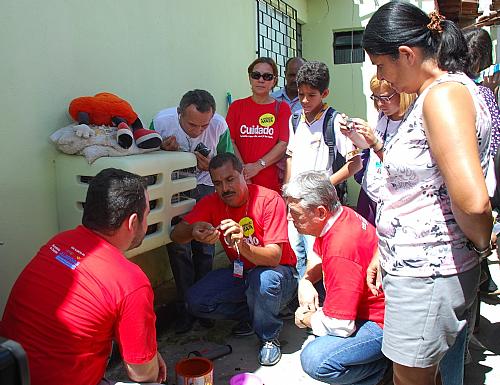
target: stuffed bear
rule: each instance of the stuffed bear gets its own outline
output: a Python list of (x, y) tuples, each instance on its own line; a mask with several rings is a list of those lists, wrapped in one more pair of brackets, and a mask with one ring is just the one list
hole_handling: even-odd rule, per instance
[(156, 132), (152, 130), (144, 129), (141, 121), (129, 103), (115, 95), (110, 93), (103, 92), (92, 96), (79, 97), (71, 101), (69, 108), (69, 114), (79, 125), (75, 127), (75, 132), (78, 136), (87, 138), (95, 134), (93, 130), (88, 127), (89, 124), (94, 125), (100, 125), (113, 126), (117, 127), (117, 141), (120, 146), (127, 149), (131, 146), (134, 140), (139, 148), (146, 149), (159, 148), (162, 141), (161, 136)]

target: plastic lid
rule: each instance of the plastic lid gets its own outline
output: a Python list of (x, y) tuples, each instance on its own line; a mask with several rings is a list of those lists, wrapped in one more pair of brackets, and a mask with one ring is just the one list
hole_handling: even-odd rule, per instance
[(232, 377), (230, 381), (230, 385), (263, 385), (263, 383), (261, 379), (256, 375), (252, 373), (241, 373)]

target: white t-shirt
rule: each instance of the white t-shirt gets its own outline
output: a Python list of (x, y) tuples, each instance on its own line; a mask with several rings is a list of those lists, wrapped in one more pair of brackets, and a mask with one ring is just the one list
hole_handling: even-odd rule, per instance
[[(386, 183), (382, 169), (382, 162), (375, 152), (371, 148), (369, 158), (362, 183), (362, 187), (370, 199), (375, 202), (378, 202), (380, 195), (380, 188)], [(375, 129), (377, 135), (383, 142), (385, 148), (396, 132), (402, 120), (395, 121), (390, 119), (385, 115), (381, 114)]]
[[(211, 151), (208, 157), (214, 157), (217, 153), (217, 147), (222, 136), (229, 135), (228, 127), (224, 118), (216, 112), (202, 135), (196, 138), (190, 138), (185, 132), (180, 125), (178, 113), (176, 107), (172, 107), (160, 111), (153, 119), (153, 128), (164, 138), (171, 136), (175, 136), (181, 151), (189, 152), (193, 152), (197, 145), (201, 142), (207, 146)], [(201, 184), (213, 186), (210, 175), (208, 171), (201, 171), (197, 170), (196, 174), (197, 180), (197, 184)]]
[[(327, 171), (328, 175), (332, 175), (332, 160), (329, 156), (329, 149), (323, 137), (323, 123), (326, 112), (317, 120), (310, 125), (305, 120), (304, 114), (302, 113), (299, 120), (295, 134), (293, 130), (292, 115), (289, 125), (290, 132), (289, 141), (287, 148), (287, 155), (292, 157), (291, 172), (290, 178), (292, 178), (302, 172), (309, 171)], [(337, 114), (334, 121), (335, 145), (338, 152), (348, 159), (350, 153), (354, 150), (354, 146), (350, 140), (340, 132), (340, 114)]]

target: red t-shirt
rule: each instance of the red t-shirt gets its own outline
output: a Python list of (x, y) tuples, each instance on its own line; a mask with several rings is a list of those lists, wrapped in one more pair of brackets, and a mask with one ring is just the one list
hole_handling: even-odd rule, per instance
[[(275, 191), (253, 184), (248, 184), (249, 196), (248, 203), (238, 208), (228, 207), (219, 197), (217, 193), (213, 193), (200, 200), (183, 219), (190, 224), (201, 221), (211, 223), (215, 228), (223, 219), (232, 219), (243, 226), (245, 233), (244, 241), (255, 246), (265, 246), (269, 244), (282, 244), (281, 265), (296, 265), (296, 259), (288, 241), (286, 211), (286, 207), (282, 198)], [(238, 257), (236, 250), (227, 246), (221, 233), (220, 240), (230, 260), (234, 262)], [(256, 266), (241, 255), (245, 270)]]
[[(280, 140), (288, 143), (289, 135), (289, 119), (291, 114), (291, 110), (287, 103), (275, 101), (269, 104), (257, 104), (250, 97), (234, 101), (230, 106), (226, 118), (230, 131), (231, 137), (237, 146), (244, 163), (252, 163), (257, 161), (270, 151)], [(252, 178), (252, 183), (260, 185), (274, 190), (280, 192), (281, 187), (278, 177), (278, 169), (276, 164), (273, 164), (260, 171), (257, 175)]]
[(366, 274), (367, 268), (373, 256), (378, 244), (375, 228), (357, 213), (344, 206), (340, 215), (325, 235), (316, 239), (314, 250), (322, 259), (322, 267), (326, 296), (323, 306), (323, 313), (332, 318), (351, 320), (369, 320), (377, 323), (383, 328), (384, 316), (384, 293), (375, 296), (369, 291), (366, 281)]
[(18, 278), (11, 292), (0, 326), (0, 334), (19, 342), (28, 354), (32, 385), (96, 385), (103, 378), (110, 353), (112, 338), (117, 341), (124, 360), (131, 364), (145, 364), (155, 357), (157, 351), (153, 294), (149, 280), (138, 266), (127, 260), (119, 250), (85, 227), (80, 226), (75, 229), (58, 234), (42, 247)]

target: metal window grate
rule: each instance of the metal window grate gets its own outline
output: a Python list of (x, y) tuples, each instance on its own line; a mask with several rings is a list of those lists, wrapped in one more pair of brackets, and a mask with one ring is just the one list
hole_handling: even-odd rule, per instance
[(348, 31), (346, 32), (334, 32), (334, 41), (333, 46), (334, 60), (334, 64), (362, 63), (364, 60), (364, 51), (361, 45), (363, 31)]
[(259, 57), (264, 56), (271, 57), (276, 61), (279, 72), (278, 87), (283, 87), (285, 84), (284, 72), (287, 59), (301, 54), (301, 37), (298, 32), (300, 27), (297, 21), (297, 11), (282, 0), (257, 0), (257, 53)]

